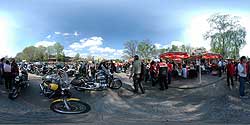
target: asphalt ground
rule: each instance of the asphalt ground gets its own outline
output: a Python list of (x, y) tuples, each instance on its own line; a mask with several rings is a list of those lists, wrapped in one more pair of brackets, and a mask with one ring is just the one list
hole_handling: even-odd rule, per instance
[[(72, 89), (73, 96), (81, 99), (81, 101), (88, 103), (91, 107), (91, 111), (85, 114), (70, 115), (60, 114), (51, 111), (49, 107), (52, 100), (40, 95), (39, 83), (41, 82), (41, 77), (33, 75), (29, 75), (30, 82), (29, 80), (30, 86), (22, 91), (21, 95), (15, 100), (11, 100), (7, 98), (8, 93), (6, 91), (3, 85), (0, 85), (0, 124), (99, 124), (103, 125), (118, 124), (182, 124), (180, 125), (198, 124), (250, 124), (250, 99), (239, 99), (238, 84), (231, 89), (227, 87), (225, 79), (212, 76), (204, 76), (202, 84), (195, 79), (187, 79), (175, 80), (169, 89), (164, 91), (160, 91), (158, 86), (152, 87), (150, 83), (143, 83), (147, 94), (134, 94), (132, 91), (131, 82), (125, 74), (120, 74), (118, 75), (124, 83), (122, 88), (118, 90), (92, 91), (77, 91)], [(201, 87), (196, 87), (193, 89), (178, 89), (178, 86), (194, 86), (197, 85)], [(249, 84), (247, 87), (247, 95), (249, 95)], [(208, 86), (202, 86), (206, 84)]]

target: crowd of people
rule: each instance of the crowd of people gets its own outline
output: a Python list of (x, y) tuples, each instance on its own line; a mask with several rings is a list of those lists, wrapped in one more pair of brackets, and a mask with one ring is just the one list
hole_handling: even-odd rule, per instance
[[(127, 62), (120, 65), (111, 60), (104, 60), (100, 63), (96, 63), (92, 61), (83, 61), (77, 64), (71, 65), (83, 76), (88, 76), (93, 78), (97, 70), (104, 69), (109, 69), (111, 73), (118, 72), (118, 71), (125, 72), (129, 72), (131, 78), (133, 78), (134, 86), (134, 92), (138, 94), (138, 90), (140, 87), (141, 92), (145, 94), (145, 90), (142, 83), (150, 81), (153, 87), (159, 84), (160, 88), (158, 89), (162, 90), (168, 89), (168, 85), (171, 84), (172, 79), (178, 79), (182, 78), (184, 79), (197, 77), (200, 68), (202, 73), (211, 73), (212, 75), (217, 74), (220, 78), (225, 72), (227, 79), (227, 85), (231, 88), (235, 86), (235, 81), (239, 80), (239, 92), (241, 97), (245, 99), (245, 83), (250, 80), (250, 63), (245, 56), (242, 56), (239, 61), (234, 60), (230, 59), (226, 60), (214, 60), (210, 62), (205, 60), (200, 62), (194, 61), (187, 61), (177, 62), (173, 60), (164, 59), (154, 60), (149, 61), (141, 60), (138, 55), (135, 55), (133, 61)], [(11, 62), (3, 57), (0, 61), (0, 84), (4, 84), (6, 89), (10, 90), (14, 81), (14, 79), (19, 73), (19, 67), (15, 60), (16, 59), (11, 59)], [(65, 65), (64, 68), (67, 71), (70, 67), (69, 65)]]
[(19, 69), (15, 59), (12, 59), (10, 64), (10, 61), (5, 59), (6, 58), (1, 58), (0, 63), (0, 84), (4, 84), (7, 91), (8, 89), (8, 91), (11, 90), (14, 80), (17, 75), (19, 75)]
[(244, 56), (242, 56), (239, 62), (237, 61), (228, 60), (226, 63), (224, 60), (225, 64), (225, 69), (224, 66), (220, 64), (223, 64), (223, 62), (221, 59), (218, 64), (220, 68), (219, 69), (220, 75), (219, 75), (220, 77), (222, 72), (227, 72), (227, 85), (230, 87), (234, 87), (235, 85), (233, 78), (234, 76), (236, 82), (239, 78), (239, 93), (241, 98), (247, 98), (247, 96), (245, 96), (245, 83), (250, 81), (250, 61), (247, 61), (247, 58)]
[(184, 79), (197, 77), (200, 69), (202, 73), (204, 73), (219, 76), (217, 77), (222, 77), (223, 74), (225, 74), (227, 78), (227, 85), (231, 88), (235, 86), (234, 81), (239, 81), (239, 92), (241, 98), (245, 98), (245, 83), (250, 80), (250, 63), (245, 56), (242, 56), (239, 61), (230, 59), (223, 60), (221, 59), (216, 59), (210, 62), (206, 60), (201, 61), (199, 66), (199, 62), (193, 61), (188, 61), (190, 62), (185, 61), (178, 63), (172, 60), (165, 59), (161, 59), (157, 61), (153, 60), (149, 63), (145, 62), (144, 60), (140, 60), (138, 55), (135, 55), (133, 61), (126, 64), (124, 69), (130, 69), (130, 78), (133, 78), (134, 86), (134, 92), (138, 94), (138, 88), (140, 88), (142, 93), (145, 93), (145, 89), (143, 87), (142, 83), (149, 81), (152, 83), (152, 86), (156, 86), (157, 83), (161, 87), (158, 89), (163, 90), (168, 89), (168, 85), (171, 84), (172, 79), (184, 78)]

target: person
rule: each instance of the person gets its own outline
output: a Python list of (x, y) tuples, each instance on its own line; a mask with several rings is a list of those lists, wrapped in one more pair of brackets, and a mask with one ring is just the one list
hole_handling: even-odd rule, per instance
[(150, 67), (149, 70), (152, 84), (152, 86), (155, 86), (156, 84), (156, 80), (157, 82), (156, 77), (157, 73), (156, 69), (157, 71), (156, 67), (156, 63), (157, 62), (153, 61), (150, 63)]
[(144, 88), (143, 87), (141, 81), (142, 83), (142, 73), (143, 75), (142, 67), (142, 63), (139, 59), (139, 56), (137, 55), (134, 56), (134, 61), (132, 65), (130, 77), (129, 78), (133, 77), (134, 87), (134, 92), (137, 93), (138, 93), (138, 85), (140, 88), (143, 95), (145, 92)]
[(230, 86), (230, 79), (231, 81), (231, 85), (233, 88), (234, 85), (233, 80), (233, 76), (235, 71), (234, 70), (234, 66), (231, 60), (229, 60), (227, 66), (226, 64), (227, 78), (227, 84), (229, 88)]
[(247, 64), (247, 78), (249, 82), (250, 80), (250, 59)]
[(115, 72), (116, 72), (116, 68), (115, 64), (113, 60), (111, 60), (110, 63), (110, 70), (112, 74)]
[(221, 63), (223, 63), (221, 59), (220, 59), (218, 63), (218, 74), (220, 78), (222, 75), (222, 70), (223, 66), (222, 68), (223, 64)]
[(12, 84), (14, 81), (15, 77), (19, 75), (19, 69), (17, 64), (15, 60), (16, 59), (13, 59), (11, 64), (11, 68), (12, 80)]
[(235, 81), (239, 80), (238, 79), (238, 62), (236, 60), (234, 64), (235, 68)]
[(0, 63), (0, 84), (4, 84), (3, 83), (4, 75), (3, 77), (4, 73), (4, 58), (1, 58)]
[(158, 78), (159, 76), (160, 90), (164, 91), (162, 90), (167, 89), (168, 89), (167, 76), (168, 72), (167, 74), (168, 68), (168, 67), (166, 63), (164, 62), (166, 61), (160, 60), (159, 67), (159, 72), (158, 70), (159, 74)]
[(168, 84), (171, 84), (172, 77), (173, 65), (169, 62), (171, 61), (167, 61), (168, 71)]
[(240, 58), (240, 62), (237, 67), (238, 67), (238, 72), (240, 85), (239, 90), (241, 99), (242, 98), (247, 98), (247, 96), (245, 96), (245, 83), (247, 75), (246, 64), (246, 58), (247, 57), (243, 56)]
[(11, 66), (9, 61), (7, 59), (6, 62), (4, 64), (4, 72), (5, 86), (6, 89), (9, 90), (11, 89), (11, 84), (12, 80), (11, 75)]
[(185, 62), (182, 66), (182, 72), (183, 78), (185, 78), (186, 80), (187, 76), (187, 70)]

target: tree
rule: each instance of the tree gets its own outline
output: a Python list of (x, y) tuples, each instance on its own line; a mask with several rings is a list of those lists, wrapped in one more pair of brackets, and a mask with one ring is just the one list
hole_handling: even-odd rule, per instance
[(65, 56), (64, 52), (61, 54), (59, 54), (58, 58), (58, 62), (59, 61), (65, 62)]
[(178, 51), (179, 51), (179, 50), (178, 46), (174, 45), (172, 45), (171, 49), (169, 51), (173, 52)]
[(151, 41), (145, 40), (141, 42), (139, 42), (137, 49), (138, 47), (138, 52), (139, 56), (143, 59), (150, 59), (154, 57), (157, 53), (156, 48), (157, 47), (150, 42)]
[(210, 30), (204, 35), (204, 39), (209, 40), (210, 40), (211, 51), (222, 54), (225, 58), (230, 57), (237, 58), (239, 55), (239, 49), (243, 47), (246, 43), (245, 36), (246, 38), (246, 32), (245, 28), (240, 25), (239, 22), (239, 17), (235, 16), (228, 15), (214, 14), (208, 20), (209, 25), (210, 23)]
[(32, 46), (28, 46), (30, 47), (26, 47), (23, 51), (22, 53), (22, 57), (24, 60), (31, 61), (36, 61), (35, 52), (36, 54), (36, 47)]
[(61, 55), (62, 57), (64, 47), (59, 43), (57, 41), (53, 46), (55, 50), (56, 54), (56, 56), (57, 62), (60, 58)]
[(24, 53), (21, 52), (17, 53), (15, 58), (17, 62), (24, 60), (23, 59), (23, 54)]
[(78, 61), (80, 59), (80, 55), (81, 54), (77, 53), (74, 58), (75, 61)]
[(127, 58), (131, 58), (135, 55), (136, 55), (137, 52), (138, 42), (137, 40), (132, 40), (125, 42), (124, 47), (125, 48), (124, 52), (125, 56), (123, 57)]
[(47, 49), (48, 59), (50, 59), (50, 56), (55, 54), (55, 50), (54, 46), (48, 46)]

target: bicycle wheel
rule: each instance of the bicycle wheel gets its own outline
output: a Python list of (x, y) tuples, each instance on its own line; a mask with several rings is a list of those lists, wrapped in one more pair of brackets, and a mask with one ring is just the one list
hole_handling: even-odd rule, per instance
[(112, 89), (118, 89), (122, 87), (122, 81), (120, 79), (116, 78), (115, 79), (114, 78), (112, 82), (111, 82), (109, 87)]
[(53, 110), (55, 112), (63, 114), (77, 114), (86, 113), (90, 111), (91, 110), (90, 106), (86, 103), (79, 101), (72, 100), (68, 100), (67, 102), (70, 108), (70, 110), (67, 109), (63, 101), (60, 101), (52, 103), (50, 107), (52, 111)]

